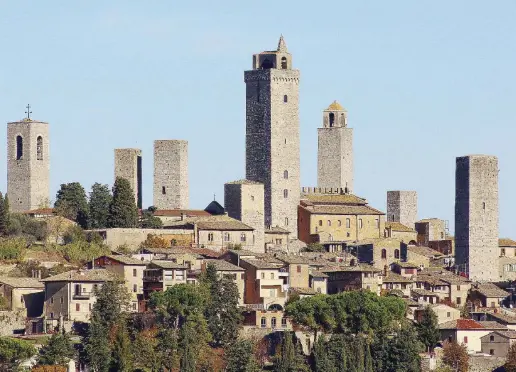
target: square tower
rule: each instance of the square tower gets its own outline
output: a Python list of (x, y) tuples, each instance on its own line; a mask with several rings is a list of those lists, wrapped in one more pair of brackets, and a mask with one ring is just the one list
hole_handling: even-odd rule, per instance
[(246, 180), (241, 180), (224, 184), (224, 205), (228, 216), (238, 220), (254, 229), (253, 242), (254, 251), (260, 253), (265, 253), (264, 224), (264, 185), (257, 182)]
[(136, 205), (140, 210), (142, 207), (142, 153), (140, 149), (125, 148), (125, 149), (114, 149), (115, 161), (115, 180), (119, 177), (127, 179), (134, 193)]
[(414, 230), (417, 219), (417, 191), (387, 191), (387, 221), (394, 222), (398, 222)]
[(244, 73), (244, 78), (246, 85), (246, 179), (264, 184), (264, 221), (267, 226), (278, 226), (296, 234), (297, 230), (297, 211), (300, 195), (299, 104), (299, 71), (292, 69), (292, 58), (282, 37), (281, 37), (276, 50), (259, 53), (253, 56), (253, 69)]
[(153, 203), (156, 208), (165, 210), (172, 209), (187, 209), (189, 202), (188, 163), (188, 142), (184, 140), (156, 140), (154, 143), (154, 170)]
[(21, 212), (36, 209), (46, 206), (50, 203), (50, 169), (49, 146), (49, 123), (37, 121), (28, 118), (17, 122), (11, 122), (7, 124), (7, 193), (9, 197), (11, 212)]
[(352, 194), (353, 187), (353, 129), (347, 127), (347, 111), (335, 100), (323, 113), (323, 124), (322, 128), (318, 128), (318, 187), (323, 188), (341, 188)]
[(498, 247), (499, 231), (498, 162), (496, 156), (479, 155), (457, 157), (456, 164), (455, 228), (455, 262), (460, 272), (465, 272), (471, 280), (496, 281), (500, 279), (498, 263), (499, 255)]

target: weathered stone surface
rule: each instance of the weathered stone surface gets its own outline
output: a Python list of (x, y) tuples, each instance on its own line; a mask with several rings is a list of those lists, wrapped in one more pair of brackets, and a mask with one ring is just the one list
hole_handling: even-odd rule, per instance
[(123, 149), (114, 149), (115, 163), (115, 178), (120, 177), (128, 180), (133, 191), (134, 191), (136, 204), (141, 210), (142, 206), (142, 153), (140, 149), (125, 148)]
[(10, 202), (11, 212), (17, 212), (26, 211), (42, 207), (46, 207), (50, 200), (50, 184), (49, 127), (48, 123), (25, 119), (21, 121), (8, 123), (7, 128), (7, 181), (8, 185), (7, 190)]
[(455, 239), (456, 261), (460, 271), (468, 273), (470, 279), (477, 280), (495, 281), (499, 280), (498, 253), (499, 223), (498, 169), (498, 160), (495, 156), (479, 155), (473, 155), (456, 158), (456, 188), (455, 211)]
[(153, 205), (159, 209), (187, 209), (189, 202), (188, 163), (188, 142), (184, 140), (158, 140), (154, 142), (154, 175), (153, 196), (154, 198)]
[(414, 228), (417, 220), (417, 191), (387, 191), (387, 220), (393, 222), (399, 222), (407, 227)]

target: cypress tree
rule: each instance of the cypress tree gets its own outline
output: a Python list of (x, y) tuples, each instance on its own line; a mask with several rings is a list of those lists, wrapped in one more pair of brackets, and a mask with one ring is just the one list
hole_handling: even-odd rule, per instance
[(438, 327), (438, 323), (437, 316), (434, 312), (430, 307), (431, 306), (426, 306), (423, 311), (421, 319), (419, 323), (417, 323), (416, 327), (418, 335), (418, 339), (424, 344), (427, 351), (432, 351), (435, 346), (440, 339), (440, 333)]
[(337, 370), (330, 357), (328, 352), (327, 345), (325, 341), (323, 336), (319, 336), (315, 344), (313, 351), (313, 370), (316, 372), (336, 372)]
[(75, 221), (83, 228), (88, 228), (89, 211), (86, 193), (81, 184), (76, 182), (65, 184), (61, 184), (60, 190), (57, 193), (54, 208), (57, 214), (64, 217)]
[(133, 357), (131, 347), (131, 341), (124, 321), (120, 321), (118, 325), (115, 340), (113, 347), (112, 363), (111, 370), (119, 372), (133, 372)]
[(136, 228), (138, 225), (138, 209), (135, 200), (133, 191), (127, 179), (118, 177), (117, 178), (113, 187), (113, 197), (109, 207), (108, 226), (114, 228)]
[(90, 214), (90, 224), (91, 228), (106, 228), (109, 214), (109, 206), (111, 202), (112, 198), (108, 185), (103, 185), (99, 183), (95, 183), (92, 187), (92, 190), (90, 194), (89, 206)]

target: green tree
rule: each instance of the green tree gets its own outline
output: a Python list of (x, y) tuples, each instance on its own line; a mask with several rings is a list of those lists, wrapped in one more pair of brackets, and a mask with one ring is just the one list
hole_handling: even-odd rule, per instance
[(504, 366), (506, 372), (516, 372), (516, 344), (513, 343), (510, 347), (508, 351), (508, 352)]
[(131, 341), (128, 334), (126, 322), (122, 319), (116, 326), (116, 333), (112, 351), (111, 366), (110, 370), (113, 372), (133, 372), (133, 357), (131, 345)]
[(209, 306), (207, 306), (205, 314), (213, 340), (218, 345), (227, 345), (232, 343), (238, 338), (238, 334), (241, 327), (242, 317), (240, 310), (238, 308), (239, 294), (237, 284), (231, 279), (226, 277), (222, 277), (211, 286), (211, 301)]
[(183, 326), (180, 331), (179, 344), (181, 352), (180, 361), (180, 368), (181, 372), (196, 372), (197, 365), (199, 354), (197, 353), (199, 345), (195, 345), (198, 341), (195, 329), (189, 320)]
[(164, 226), (160, 218), (154, 216), (154, 212), (153, 210), (152, 212), (150, 208), (149, 209), (142, 211), (142, 215), (140, 221), (140, 228), (160, 229)]
[(450, 367), (457, 372), (467, 372), (469, 369), (469, 356), (467, 348), (464, 344), (460, 345), (455, 341), (450, 342), (445, 342), (443, 349), (443, 353), (442, 360), (444, 364)]
[(400, 329), (395, 336), (394, 336), (386, 341), (387, 349), (382, 362), (384, 370), (396, 372), (419, 372), (421, 367), (419, 354), (423, 349), (423, 345), (419, 342), (415, 328), (412, 324), (404, 321)]
[(308, 252), (326, 252), (324, 245), (317, 243), (309, 243), (303, 250), (303, 251)]
[(227, 365), (225, 371), (228, 372), (257, 372), (261, 370), (256, 360), (254, 355), (253, 344), (250, 340), (242, 339), (238, 340), (227, 347), (225, 354)]
[(54, 208), (57, 214), (77, 222), (82, 228), (88, 228), (89, 222), (89, 211), (86, 193), (81, 184), (76, 182), (65, 184), (61, 184), (61, 188), (57, 193)]
[(160, 363), (158, 347), (158, 338), (153, 336), (155, 335), (149, 331), (142, 331), (135, 334), (134, 340), (132, 344), (132, 353), (134, 357), (134, 366), (153, 372), (164, 370), (160, 367)]
[(40, 350), (40, 354), (38, 360), (38, 364), (43, 365), (66, 365), (69, 361), (69, 360), (74, 358), (75, 354), (75, 350), (71, 339), (68, 333), (60, 333), (53, 334), (46, 344)]
[(290, 303), (286, 307), (286, 312), (296, 324), (303, 326), (314, 333), (315, 340), (317, 339), (319, 331), (331, 331), (336, 326), (334, 313), (331, 305), (328, 300), (330, 298), (326, 295), (315, 295), (317, 296), (306, 297)]
[(5, 215), (7, 227), (7, 228), (9, 232), (11, 220), (10, 219), (11, 216), (9, 199), (7, 194), (5, 194), (3, 204), (3, 208)]
[(337, 372), (335, 365), (328, 352), (327, 342), (324, 340), (324, 336), (320, 336), (315, 343), (313, 350), (313, 366), (312, 370), (315, 372)]
[(0, 193), (0, 236), (4, 236), (8, 234), (8, 212), (5, 208), (4, 198), (1, 192)]
[(328, 357), (331, 361), (331, 365), (335, 366), (339, 371), (343, 371), (347, 370), (348, 360), (350, 359), (348, 355), (349, 353), (349, 348), (347, 340), (348, 336), (347, 335), (336, 333), (338, 334), (333, 334), (328, 342), (326, 342), (326, 346)]
[(63, 235), (63, 240), (65, 244), (75, 243), (80, 242), (85, 242), (86, 240), (86, 235), (84, 231), (81, 227), (77, 226), (69, 226), (66, 230)]
[(178, 339), (177, 330), (160, 326), (157, 336), (157, 344), (156, 348), (157, 352), (157, 363), (161, 371), (162, 370), (167, 370), (171, 371), (177, 366), (179, 357), (178, 352)]
[(117, 228), (134, 228), (138, 226), (138, 209), (136, 205), (133, 191), (127, 179), (117, 177), (113, 189), (113, 197), (109, 206), (108, 227)]
[(440, 333), (438, 327), (438, 321), (437, 316), (431, 308), (430, 306), (426, 306), (423, 310), (420, 321), (416, 325), (419, 340), (424, 344), (427, 351), (432, 351), (435, 346), (440, 339)]
[(92, 185), (92, 190), (90, 193), (89, 205), (90, 217), (90, 227), (96, 229), (105, 228), (108, 226), (109, 208), (112, 200), (112, 196), (108, 185), (104, 184), (96, 183)]
[(0, 370), (14, 370), (18, 367), (21, 362), (34, 356), (37, 352), (30, 342), (22, 340), (5, 337), (0, 337)]
[(293, 341), (293, 338), (291, 332), (284, 332), (280, 345), (278, 346), (276, 354), (274, 358), (274, 371), (279, 372), (297, 372), (304, 371), (308, 372), (309, 370), (308, 366), (303, 355), (299, 351)]
[(108, 372), (111, 362), (111, 348), (109, 340), (109, 330), (107, 326), (98, 321), (92, 321), (89, 326), (86, 340), (84, 340), (86, 356), (88, 363), (95, 372)]

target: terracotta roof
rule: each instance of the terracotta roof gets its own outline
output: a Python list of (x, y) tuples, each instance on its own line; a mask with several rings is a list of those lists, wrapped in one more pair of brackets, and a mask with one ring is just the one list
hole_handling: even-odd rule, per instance
[(307, 204), (339, 204), (362, 205), (366, 205), (367, 201), (364, 199), (352, 194), (331, 194), (311, 193), (301, 194), (301, 200), (311, 202)]
[(346, 111), (342, 105), (335, 100), (334, 100), (328, 107), (325, 111)]
[(439, 329), (455, 329), (459, 330), (476, 329), (484, 329), (484, 327), (473, 319), (456, 319), (458, 320), (454, 320), (443, 323), (439, 325)]
[(481, 284), (477, 284), (471, 289), (476, 291), (482, 295), (486, 297), (504, 298), (510, 295), (510, 293), (500, 288), (494, 284), (492, 283), (485, 283)]
[(328, 275), (322, 272), (315, 270), (311, 272), (310, 271), (310, 276), (314, 277), (315, 278), (328, 278)]
[(206, 265), (214, 265), (218, 272), (219, 271), (245, 271), (244, 269), (231, 263), (224, 260), (210, 259), (206, 260), (205, 261)]
[(159, 217), (181, 217), (182, 214), (185, 217), (208, 216), (211, 216), (211, 214), (203, 210), (189, 210), (179, 209), (163, 210), (159, 210), (159, 209), (154, 212), (154, 216)]
[(405, 232), (415, 232), (417, 231), (413, 229), (402, 224), (398, 222), (385, 222), (385, 228), (387, 229), (391, 229), (392, 231)]
[(408, 251), (417, 254), (427, 257), (442, 256), (444, 255), (438, 251), (432, 249), (428, 247), (422, 246), (418, 246), (408, 245), (407, 248)]
[(44, 288), (44, 284), (39, 281), (39, 279), (31, 278), (9, 277), (0, 277), (0, 284), (4, 284), (14, 288)]
[(499, 246), (502, 247), (516, 247), (516, 241), (513, 240), (508, 238), (500, 238), (499, 241)]
[(60, 274), (41, 280), (43, 282), (101, 282), (118, 280), (122, 279), (119, 276), (105, 269), (94, 269), (90, 270), (73, 270)]
[(402, 298), (402, 299), (407, 305), (408, 306), (420, 306), (420, 304), (412, 299), (410, 298)]
[(126, 265), (131, 265), (146, 266), (146, 263), (140, 260), (130, 257), (122, 255), (107, 255), (103, 257), (105, 257), (109, 258), (109, 259), (117, 261)]
[(301, 295), (315, 295), (319, 293), (312, 288), (308, 287), (290, 287), (291, 291), (293, 291)]
[(342, 215), (384, 215), (385, 213), (371, 207), (364, 205), (315, 205), (312, 207), (301, 207), (303, 208), (312, 214), (319, 214)]
[(155, 266), (164, 269), (185, 269), (188, 268), (184, 265), (176, 263), (176, 262), (164, 260), (154, 260), (149, 263), (153, 266)]
[(385, 283), (413, 283), (413, 279), (407, 278), (403, 276), (393, 272), (387, 272), (387, 276), (384, 276), (382, 280), (384, 284)]

